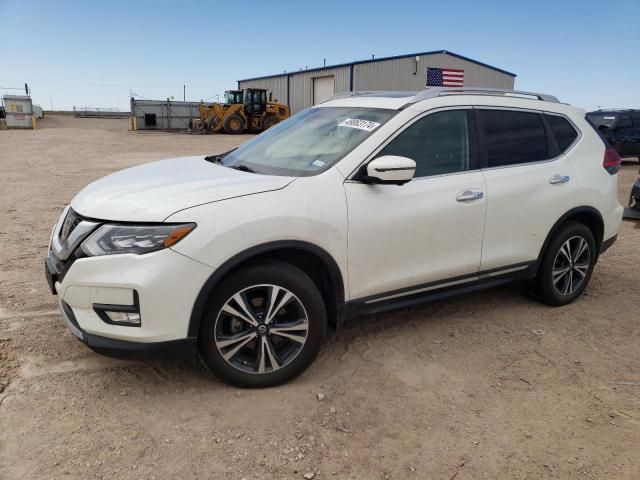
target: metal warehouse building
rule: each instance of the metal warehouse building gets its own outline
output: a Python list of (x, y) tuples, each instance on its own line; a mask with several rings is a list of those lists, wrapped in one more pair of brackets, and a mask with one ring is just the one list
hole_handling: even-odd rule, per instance
[(349, 91), (393, 90), (400, 91), (414, 91), (424, 89), (427, 85), (427, 69), (452, 69), (461, 77), (464, 87), (478, 87), (508, 89), (514, 89), (515, 74), (457, 54), (444, 50), (440, 50), (359, 61), (293, 72), (246, 79), (238, 81), (238, 88), (263, 88), (272, 93), (274, 98), (289, 104), (293, 114), (311, 106), (322, 102), (334, 94)]

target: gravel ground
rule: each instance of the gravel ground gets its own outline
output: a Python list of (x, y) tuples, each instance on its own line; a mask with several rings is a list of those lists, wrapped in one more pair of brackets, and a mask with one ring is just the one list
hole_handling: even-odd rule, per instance
[[(259, 391), (239, 390), (222, 384), (193, 363), (133, 363), (105, 358), (91, 352), (67, 332), (43, 277), (42, 266), (51, 227), (74, 193), (92, 180), (124, 167), (173, 156), (215, 153), (242, 141), (243, 137), (127, 132), (127, 120), (103, 120), (48, 116), (37, 131), (0, 131), (0, 148), (0, 479), (88, 478), (151, 479), (269, 479), (273, 478), (442, 479), (640, 479), (640, 248), (640, 224), (623, 223), (617, 244), (601, 258), (585, 295), (571, 306), (552, 310), (531, 300), (517, 284), (351, 321), (340, 332), (331, 335), (319, 358), (305, 374), (283, 387)], [(627, 164), (620, 175), (620, 200), (625, 203), (639, 166)]]

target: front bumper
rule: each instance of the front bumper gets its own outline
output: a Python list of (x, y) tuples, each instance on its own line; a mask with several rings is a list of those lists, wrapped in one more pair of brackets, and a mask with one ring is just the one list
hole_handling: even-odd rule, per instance
[[(213, 272), (212, 268), (169, 249), (142, 255), (116, 255), (78, 258), (69, 264), (62, 263), (50, 252), (45, 262), (45, 274), (53, 293), (59, 295), (62, 313), (70, 330), (92, 349), (108, 355), (129, 358), (184, 358), (195, 354), (195, 338), (188, 335), (190, 318), (196, 298), (203, 285)], [(106, 305), (125, 307), (134, 305), (139, 308), (141, 322), (139, 326), (108, 324), (98, 307)]]
[(178, 340), (148, 343), (125, 341), (90, 334), (82, 330), (77, 321), (71, 307), (64, 302), (60, 300), (60, 310), (67, 325), (72, 334), (94, 351), (107, 356), (128, 359), (138, 359), (187, 360), (195, 357), (197, 350), (197, 339), (193, 337)]

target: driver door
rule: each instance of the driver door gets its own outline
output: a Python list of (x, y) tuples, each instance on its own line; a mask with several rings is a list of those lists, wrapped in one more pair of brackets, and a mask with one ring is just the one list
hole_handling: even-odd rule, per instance
[(373, 158), (385, 155), (396, 155), (410, 158), (416, 162), (415, 178), (402, 186), (371, 184), (350, 180), (345, 183), (348, 208), (349, 235), (348, 244), (349, 286), (351, 299), (366, 299), (367, 303), (393, 299), (438, 288), (465, 283), (476, 278), (480, 266), (486, 203), (486, 193), (484, 177), (478, 167), (472, 114), (470, 109), (458, 108), (437, 111), (420, 117), (385, 144)]

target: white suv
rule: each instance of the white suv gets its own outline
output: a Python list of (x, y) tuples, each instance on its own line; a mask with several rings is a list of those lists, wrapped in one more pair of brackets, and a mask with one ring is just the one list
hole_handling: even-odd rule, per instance
[(71, 331), (95, 351), (120, 356), (199, 357), (220, 378), (235, 385), (261, 387), (279, 384), (301, 373), (319, 352), (328, 324), (337, 325), (350, 316), (394, 308), (525, 278), (534, 294), (551, 306), (568, 304), (586, 288), (598, 256), (615, 241), (622, 214), (617, 195), (618, 156), (585, 119), (585, 113), (546, 95), (510, 91), (428, 89), (417, 94), (397, 92), (349, 92), (295, 115), (232, 151), (217, 156), (180, 158), (152, 163), (117, 172), (89, 185), (75, 197), (53, 230), (46, 268), (51, 290), (59, 295), (62, 312)]

